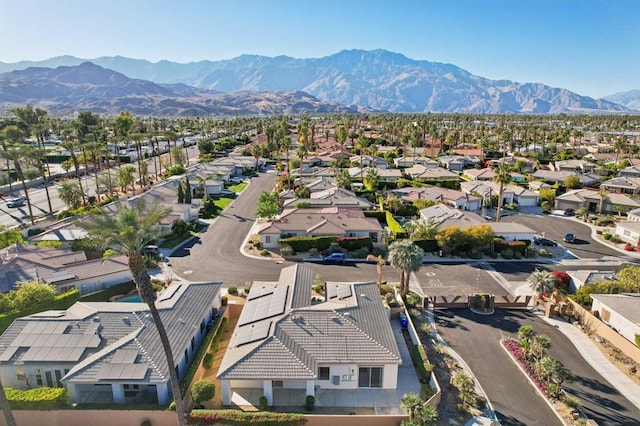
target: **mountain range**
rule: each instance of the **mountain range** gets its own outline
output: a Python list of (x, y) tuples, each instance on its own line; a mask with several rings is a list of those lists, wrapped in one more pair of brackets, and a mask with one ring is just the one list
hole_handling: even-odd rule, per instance
[[(382, 50), (345, 50), (322, 58), (299, 59), (283, 56), (272, 57), (244, 55), (229, 60), (192, 62), (184, 64), (167, 61), (153, 62), (116, 56), (96, 58), (88, 61), (118, 75), (95, 76), (102, 83), (109, 82), (109, 87), (97, 85), (93, 93), (89, 93), (78, 107), (89, 108), (89, 95), (96, 108), (107, 110), (118, 99), (128, 99), (128, 104), (142, 103), (141, 109), (156, 114), (167, 114), (172, 110), (165, 105), (185, 102), (178, 109), (183, 112), (242, 114), (247, 113), (289, 113), (297, 110), (298, 98), (314, 107), (308, 112), (338, 112), (342, 109), (399, 112), (522, 113), (544, 114), (553, 113), (626, 113), (638, 108), (633, 94), (609, 99), (595, 99), (577, 94), (565, 89), (551, 87), (538, 83), (518, 83), (507, 80), (492, 80), (472, 74), (454, 65), (411, 59), (401, 54)], [(75, 73), (66, 68), (60, 71), (69, 75), (87, 75), (86, 60), (68, 56), (63, 56), (36, 62), (0, 63), (0, 72), (11, 72), (0, 75), (0, 101), (9, 102), (8, 95), (19, 96), (12, 78), (28, 78), (17, 71), (27, 72), (29, 67), (69, 67), (84, 66), (84, 72)], [(256, 112), (256, 101), (239, 99), (255, 97), (257, 92), (262, 99), (267, 93), (274, 104)], [(212, 99), (230, 101), (231, 93), (233, 104), (216, 107)], [(288, 102), (279, 107), (281, 91), (288, 93)], [(44, 86), (48, 72), (40, 71), (38, 83)], [(83, 81), (65, 80), (65, 84), (84, 84), (84, 90), (91, 92)], [(62, 92), (56, 92), (58, 97), (52, 104), (65, 101)], [(100, 101), (99, 93), (112, 95)], [(187, 103), (196, 103), (192, 110)]]

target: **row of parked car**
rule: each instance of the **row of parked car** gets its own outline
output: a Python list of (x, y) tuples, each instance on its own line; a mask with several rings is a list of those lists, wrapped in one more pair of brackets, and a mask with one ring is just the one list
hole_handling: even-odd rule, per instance
[[(538, 237), (540, 238), (534, 238), (533, 242), (535, 245), (551, 247), (555, 247), (558, 245), (555, 241), (542, 237)], [(563, 238), (563, 241), (567, 243), (574, 243), (576, 240), (575, 234), (571, 233), (566, 233)]]

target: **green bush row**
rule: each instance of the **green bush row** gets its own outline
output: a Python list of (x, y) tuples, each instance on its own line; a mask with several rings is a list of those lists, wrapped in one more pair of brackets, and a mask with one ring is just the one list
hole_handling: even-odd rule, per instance
[(426, 382), (430, 381), (430, 374), (427, 370), (426, 365), (430, 365), (424, 349), (422, 345), (417, 345), (412, 347), (411, 352), (411, 357), (413, 362), (415, 366), (419, 377), (421, 381)]
[(67, 404), (67, 391), (63, 388), (42, 387), (26, 390), (19, 390), (12, 388), (5, 388), (5, 393), (10, 404), (13, 409), (51, 410), (65, 407)]
[(372, 250), (373, 244), (370, 238), (366, 237), (342, 237), (337, 239), (337, 243), (344, 249), (351, 251), (358, 250), (362, 248), (368, 249), (368, 251)]
[(35, 304), (21, 310), (16, 309), (6, 313), (0, 314), (0, 334), (2, 334), (11, 324), (15, 319), (42, 311), (53, 310), (65, 310), (67, 309), (80, 299), (80, 292), (76, 289), (56, 296), (54, 300), (43, 304)]
[(413, 243), (417, 246), (421, 248), (426, 252), (434, 252), (439, 250), (439, 248), (437, 240), (433, 239), (420, 239), (418, 240), (413, 240)]
[(331, 244), (336, 242), (338, 238), (337, 236), (327, 236), (311, 237), (297, 236), (295, 237), (286, 238), (278, 240), (280, 245), (288, 245), (296, 252), (306, 252), (314, 248), (321, 251), (326, 250), (331, 246)]
[(364, 216), (367, 217), (372, 217), (377, 219), (382, 225), (386, 224), (386, 211), (374, 210), (372, 211), (364, 211)]
[(193, 410), (186, 418), (188, 425), (211, 425), (215, 424), (234, 425), (245, 425), (250, 424), (254, 425), (275, 426), (286, 425), (291, 426), (302, 425), (308, 422), (303, 415), (295, 413), (281, 413), (264, 411), (258, 412), (245, 412), (237, 410)]

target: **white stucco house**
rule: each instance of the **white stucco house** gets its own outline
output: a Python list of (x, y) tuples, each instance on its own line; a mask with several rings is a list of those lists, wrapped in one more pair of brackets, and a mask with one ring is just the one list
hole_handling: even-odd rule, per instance
[(623, 293), (619, 294), (591, 294), (593, 301), (592, 308), (592, 312), (596, 312), (601, 320), (615, 330), (621, 335), (631, 342), (635, 344), (635, 336), (640, 334), (640, 293)]
[[(16, 319), (0, 337), (0, 378), (5, 386), (20, 389), (46, 386), (67, 388), (70, 403), (124, 403), (137, 402), (154, 403), (166, 406), (172, 400), (168, 368), (160, 340), (147, 305), (143, 303), (111, 302), (78, 302), (65, 311), (47, 311)], [(217, 314), (220, 305), (220, 283), (182, 283), (170, 286), (160, 295), (156, 305), (168, 334), (179, 379), (184, 376), (207, 331), (207, 325)]]
[(376, 283), (326, 282), (325, 287), (325, 302), (312, 302), (313, 269), (302, 265), (294, 265), (283, 269), (278, 282), (254, 282), (252, 286), (217, 375), (221, 383), (223, 404), (230, 404), (235, 388), (258, 388), (269, 404), (273, 404), (273, 393), (276, 388), (296, 389), (314, 397), (316, 389), (353, 389), (372, 388), (393, 389), (397, 388), (398, 368), (402, 361), (390, 322), (389, 311), (385, 309)]

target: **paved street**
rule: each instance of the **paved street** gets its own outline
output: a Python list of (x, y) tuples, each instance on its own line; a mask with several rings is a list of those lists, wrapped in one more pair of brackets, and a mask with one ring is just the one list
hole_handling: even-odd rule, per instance
[(637, 424), (637, 419), (640, 419), (640, 410), (623, 397), (581, 357), (578, 351), (564, 335), (535, 315), (528, 311), (508, 310), (497, 310), (495, 314), (490, 316), (477, 315), (466, 309), (445, 311), (436, 311), (437, 330), (449, 344), (454, 349), (466, 360), (486, 392), (503, 424), (548, 425), (559, 424), (559, 421), (500, 346), (499, 341), (501, 337), (516, 337), (519, 326), (525, 324), (533, 326), (538, 333), (547, 335), (551, 339), (552, 345), (548, 352), (549, 356), (559, 360), (576, 375), (576, 382), (567, 385), (569, 392), (580, 399), (588, 416), (594, 419), (601, 425)]

